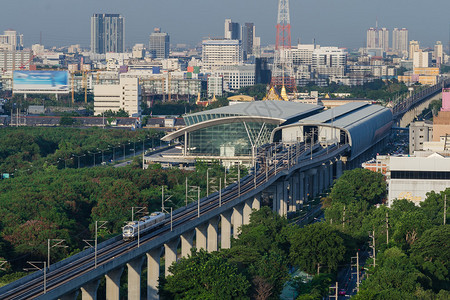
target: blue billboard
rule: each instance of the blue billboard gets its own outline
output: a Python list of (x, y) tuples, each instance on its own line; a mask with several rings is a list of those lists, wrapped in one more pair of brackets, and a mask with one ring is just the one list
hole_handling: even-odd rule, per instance
[(69, 93), (69, 86), (68, 82), (69, 78), (67, 71), (14, 71), (13, 78), (13, 92), (16, 93)]

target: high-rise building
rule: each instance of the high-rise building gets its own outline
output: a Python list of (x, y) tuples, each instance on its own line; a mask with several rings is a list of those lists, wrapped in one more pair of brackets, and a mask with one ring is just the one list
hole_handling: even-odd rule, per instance
[(444, 64), (444, 58), (443, 45), (441, 41), (437, 41), (434, 47), (433, 55), (433, 59), (437, 60), (436, 61), (436, 66), (440, 66), (443, 62)]
[(240, 27), (239, 23), (233, 23), (231, 19), (227, 19), (225, 20), (224, 33), (224, 38), (227, 39), (239, 40), (240, 38)]
[(249, 59), (247, 58), (253, 55), (253, 51), (255, 34), (255, 27), (253, 23), (245, 23), (245, 24), (242, 28), (242, 38), (243, 50), (244, 60), (245, 60)]
[(413, 53), (413, 67), (416, 68), (426, 68), (430, 67), (431, 63), (432, 53), (427, 51), (418, 50)]
[(389, 49), (389, 30), (385, 28), (381, 28), (380, 30), (379, 28), (379, 48), (383, 49), (386, 53)]
[(366, 43), (367, 48), (372, 49), (383, 49), (383, 51), (388, 51), (389, 49), (389, 30), (385, 28), (377, 29), (379, 28), (372, 28), (374, 27), (367, 29), (367, 45)]
[(210, 69), (218, 67), (234, 65), (241, 64), (243, 61), (242, 45), (240, 40), (232, 40), (225, 39), (223, 40), (204, 40), (202, 43), (202, 58), (203, 68)]
[(149, 46), (149, 50), (153, 57), (159, 59), (164, 59), (169, 57), (170, 42), (170, 38), (168, 34), (163, 32), (162, 33), (160, 28), (155, 28), (153, 33), (150, 35)]
[(123, 53), (125, 49), (125, 23), (124, 19), (121, 15), (117, 14), (94, 14), (91, 18), (91, 51), (94, 53), (101, 53), (99, 54), (110, 52), (119, 53)]
[(413, 60), (414, 52), (415, 52), (419, 51), (420, 47), (419, 46), (419, 42), (414, 40), (411, 40), (409, 43), (409, 47), (408, 56), (409, 60)]
[(397, 52), (399, 55), (406, 56), (408, 55), (408, 30), (405, 28), (400, 29), (396, 28), (395, 27), (392, 33), (392, 51)]
[(23, 48), (23, 35), (21, 34), (16, 34), (18, 33), (14, 30), (5, 30), (3, 35), (0, 35), (0, 50), (9, 50), (7, 51), (22, 50)]

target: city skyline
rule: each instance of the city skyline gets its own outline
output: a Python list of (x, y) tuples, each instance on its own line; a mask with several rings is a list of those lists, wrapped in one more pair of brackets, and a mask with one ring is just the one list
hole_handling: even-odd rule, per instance
[[(127, 49), (138, 43), (146, 43), (154, 27), (159, 27), (170, 35), (172, 44), (184, 44), (197, 45), (206, 37), (223, 37), (223, 21), (228, 18), (240, 23), (253, 22), (256, 29), (256, 35), (261, 37), (261, 45), (275, 44), (275, 29), (277, 13), (277, 0), (248, 0), (244, 2), (236, 0), (214, 3), (204, 0), (190, 1), (174, 0), (168, 2), (135, 0), (132, 5), (117, 0), (81, 1), (81, 5), (71, 7), (71, 12), (62, 11), (68, 7), (55, 0), (46, 0), (40, 1), (24, 0), (19, 2), (11, 1), (3, 5), (5, 11), (10, 11), (0, 20), (0, 30), (13, 29), (24, 35), (24, 47), (39, 43), (42, 32), (42, 41), (45, 47), (78, 44), (89, 49), (90, 39), (90, 17), (95, 13), (120, 13), (125, 19), (125, 44)], [(394, 27), (409, 29), (410, 39), (420, 41), (422, 47), (432, 47), (437, 40), (448, 46), (449, 32), (449, 25), (446, 13), (450, 7), (448, 0), (435, 0), (431, 6), (428, 2), (414, 1), (393, 1), (380, 0), (370, 6), (357, 0), (306, 0), (290, 2), (292, 33), (292, 45), (297, 44), (298, 40), (307, 44), (315, 39), (317, 43), (324, 45), (333, 45), (353, 49), (365, 46), (366, 30), (374, 26), (377, 19), (379, 27), (387, 27), (391, 32)]]

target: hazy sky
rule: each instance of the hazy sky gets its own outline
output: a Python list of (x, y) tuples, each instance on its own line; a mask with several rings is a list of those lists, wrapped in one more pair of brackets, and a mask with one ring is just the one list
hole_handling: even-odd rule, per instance
[[(120, 13), (125, 17), (126, 47), (132, 46), (136, 43), (148, 44), (148, 37), (155, 27), (160, 27), (171, 36), (171, 44), (184, 43), (195, 45), (206, 37), (223, 37), (224, 19), (229, 18), (238, 23), (253, 22), (256, 27), (256, 34), (261, 37), (261, 45), (274, 44), (278, 0), (113, 0), (3, 0), (0, 12), (0, 33), (7, 29), (14, 29), (23, 34), (26, 48), (39, 41), (41, 31), (43, 44), (48, 47), (75, 44), (90, 46), (90, 18), (93, 13)], [(314, 37), (318, 44), (325, 46), (329, 45), (352, 48), (365, 47), (367, 28), (375, 26), (376, 18), (380, 27), (387, 27), (391, 32), (394, 27), (406, 27), (409, 31), (409, 37), (420, 41), (422, 47), (431, 46), (439, 39), (448, 46), (450, 19), (450, 0), (290, 0), (292, 43), (296, 44), (299, 38), (304, 43), (311, 43)]]

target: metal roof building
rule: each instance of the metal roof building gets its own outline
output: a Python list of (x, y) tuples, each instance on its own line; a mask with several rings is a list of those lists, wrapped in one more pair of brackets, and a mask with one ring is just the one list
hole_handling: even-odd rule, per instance
[(323, 108), (322, 106), (282, 101), (255, 101), (253, 102), (241, 103), (219, 108), (186, 115), (184, 119), (187, 126), (185, 128), (169, 134), (162, 138), (163, 141), (170, 141), (183, 136), (185, 141), (184, 155), (208, 157), (212, 159), (218, 159), (239, 160), (243, 157), (250, 158), (253, 148), (269, 142), (271, 132), (276, 128), (281, 125), (291, 124), (320, 112)]
[(393, 116), (391, 110), (378, 105), (373, 105), (366, 103), (350, 103), (327, 110), (303, 119), (296, 123), (275, 129), (272, 134), (271, 140), (281, 140), (284, 142), (311, 141), (311, 136), (314, 142), (318, 141), (325, 143), (349, 143), (351, 147), (350, 159), (356, 158), (385, 137), (388, 133), (393, 123)]

